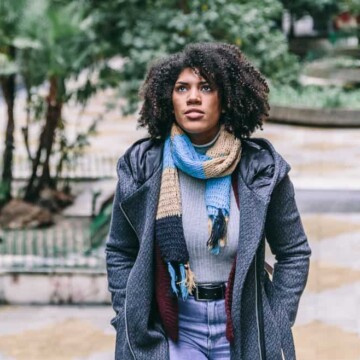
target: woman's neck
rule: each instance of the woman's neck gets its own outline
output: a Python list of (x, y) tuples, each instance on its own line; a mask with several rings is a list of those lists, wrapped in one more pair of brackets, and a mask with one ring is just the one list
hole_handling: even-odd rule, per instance
[(200, 144), (202, 145), (192, 143), (192, 144), (194, 147), (195, 148), (204, 148), (212, 146), (216, 141), (218, 138), (220, 134), (220, 129), (212, 140), (204, 144)]

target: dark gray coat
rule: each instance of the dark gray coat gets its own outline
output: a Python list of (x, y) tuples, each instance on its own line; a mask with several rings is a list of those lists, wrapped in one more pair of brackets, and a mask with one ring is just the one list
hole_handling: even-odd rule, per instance
[[(243, 147), (238, 175), (238, 187), (240, 202), (240, 232), (231, 311), (235, 340), (231, 348), (231, 360), (267, 360), (296, 359), (291, 330), (297, 312), (299, 300), (307, 280), (310, 251), (294, 198), (294, 189), (288, 175), (290, 167), (265, 139), (251, 139), (242, 141)], [(117, 331), (116, 344), (116, 360), (165, 360), (169, 359), (167, 338), (158, 318), (154, 298), (154, 228), (161, 178), (162, 142), (143, 140), (133, 145), (118, 162), (118, 182), (114, 201), (111, 225), (106, 247), (107, 265), (109, 287), (116, 316), (111, 322)], [(276, 258), (272, 283), (264, 270), (265, 238)]]

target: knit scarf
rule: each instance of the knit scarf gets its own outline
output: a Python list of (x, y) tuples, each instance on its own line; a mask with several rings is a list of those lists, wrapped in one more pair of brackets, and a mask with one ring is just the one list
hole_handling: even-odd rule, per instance
[(231, 174), (240, 160), (241, 148), (241, 142), (232, 134), (226, 131), (223, 125), (220, 129), (220, 133), (215, 143), (209, 148), (205, 154), (199, 154), (194, 148), (189, 138), (178, 125), (174, 124), (168, 137), (165, 141), (163, 153), (163, 166), (159, 199), (156, 218), (156, 240), (160, 250), (161, 256), (167, 266), (171, 281), (171, 287), (174, 294), (184, 300), (191, 294), (195, 286), (195, 275), (191, 272), (189, 257), (184, 235), (182, 221), (182, 209), (178, 169), (193, 177), (206, 180), (205, 191), (205, 201), (208, 218), (209, 237), (206, 246), (211, 253), (217, 256), (220, 252), (220, 248), (226, 245), (227, 225), (230, 209)]

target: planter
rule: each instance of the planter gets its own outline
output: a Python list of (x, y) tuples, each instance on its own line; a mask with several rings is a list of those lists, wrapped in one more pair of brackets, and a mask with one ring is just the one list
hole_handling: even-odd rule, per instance
[(290, 51), (304, 58), (309, 52), (322, 53), (328, 53), (332, 51), (332, 45), (328, 38), (329, 37), (313, 36), (297, 36), (297, 37), (290, 39), (289, 46)]
[(351, 57), (358, 59), (360, 59), (360, 46), (356, 47), (347, 47), (335, 48), (334, 50), (334, 54), (337, 55), (343, 55)]
[(13, 305), (26, 304), (36, 304), (40, 305), (53, 304), (76, 304), (80, 305), (99, 304), (110, 304), (110, 295), (107, 282), (106, 273), (103, 271), (93, 271), (60, 269), (56, 271), (50, 269), (48, 270), (34, 272), (28, 271), (1, 271), (0, 276), (0, 304), (9, 304)]
[(360, 68), (358, 64), (351, 66), (346, 66), (346, 60), (341, 66), (338, 59), (335, 63), (334, 60), (324, 59), (325, 60), (316, 61), (310, 64), (305, 67), (304, 74), (300, 78), (300, 82), (304, 85), (312, 85), (327, 86), (332, 85), (339, 86), (343, 86), (360, 83)]
[(332, 127), (360, 127), (360, 110), (342, 109), (329, 109), (307, 108), (272, 105), (271, 106), (269, 121), (293, 124)]

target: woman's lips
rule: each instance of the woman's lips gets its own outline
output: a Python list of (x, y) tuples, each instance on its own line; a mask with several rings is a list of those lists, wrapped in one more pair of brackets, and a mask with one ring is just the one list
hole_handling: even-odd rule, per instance
[(187, 111), (185, 114), (186, 117), (193, 120), (202, 119), (200, 118), (204, 117), (204, 113), (199, 111)]

